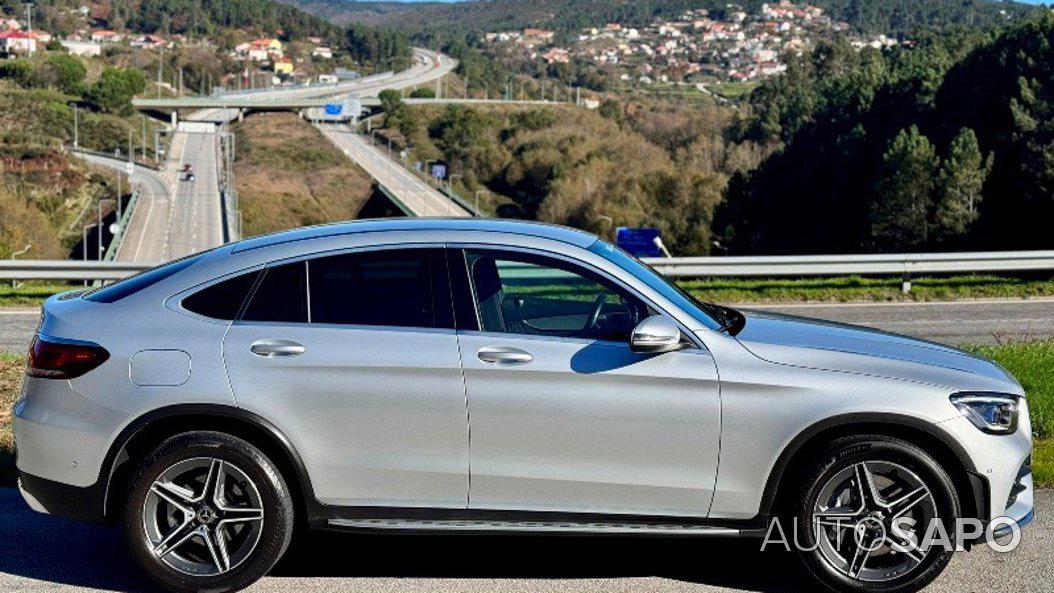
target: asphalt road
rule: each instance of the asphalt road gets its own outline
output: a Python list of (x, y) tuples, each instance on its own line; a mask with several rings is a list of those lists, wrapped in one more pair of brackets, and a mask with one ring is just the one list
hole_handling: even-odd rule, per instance
[(426, 182), (389, 156), (386, 151), (373, 146), (368, 139), (351, 131), (347, 126), (338, 124), (317, 124), (323, 135), (366, 171), (373, 178), (392, 192), (416, 216), (432, 216), (465, 217), (470, 214), (455, 203), (448, 197), (432, 187)]
[[(167, 210), (172, 192), (171, 176), (147, 167), (135, 165), (133, 179), (139, 188), (140, 194), (126, 230), (124, 237), (116, 255), (117, 261), (159, 261), (162, 249), (154, 247), (160, 240), (151, 236), (151, 228), (149, 224), (155, 216), (161, 216), (161, 212)], [(80, 157), (94, 164), (99, 165), (125, 173), (127, 165), (126, 160), (85, 153), (81, 153)]]
[[(464, 593), (676, 592), (709, 593), (721, 591), (810, 592), (819, 590), (799, 571), (794, 557), (784, 552), (760, 552), (758, 541), (662, 539), (648, 538), (355, 535), (318, 532), (295, 540), (288, 557), (267, 577), (246, 591), (250, 592)], [(44, 591), (68, 593), (94, 591), (157, 592), (126, 553), (120, 529), (74, 523), (31, 512), (12, 487), (0, 489), (0, 591)], [(1046, 593), (1054, 590), (1054, 490), (1037, 492), (1037, 520), (1024, 532), (1019, 548), (1001, 555), (984, 547), (956, 555), (947, 571), (925, 591), (932, 593)]]
[(748, 308), (874, 327), (882, 330), (914, 336), (952, 345), (971, 344), (994, 344), (1009, 341), (1045, 339), (1054, 337), (1054, 298), (1023, 299), (911, 303), (857, 303), (843, 304), (733, 305), (739, 308)]

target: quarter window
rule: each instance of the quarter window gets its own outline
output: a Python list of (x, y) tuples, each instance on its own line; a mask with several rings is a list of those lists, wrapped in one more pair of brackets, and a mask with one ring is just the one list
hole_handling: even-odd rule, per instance
[(182, 304), (183, 308), (203, 316), (223, 320), (232, 320), (236, 318), (257, 277), (259, 272), (255, 271), (221, 281), (203, 289), (183, 299)]
[(267, 268), (243, 316), (243, 320), (267, 322), (305, 323), (308, 319), (307, 311), (306, 266), (304, 261)]
[(648, 314), (648, 307), (625, 291), (599, 275), (556, 259), (509, 253), (467, 252), (467, 259), (480, 323), (481, 331), (619, 341), (627, 341), (632, 328)]

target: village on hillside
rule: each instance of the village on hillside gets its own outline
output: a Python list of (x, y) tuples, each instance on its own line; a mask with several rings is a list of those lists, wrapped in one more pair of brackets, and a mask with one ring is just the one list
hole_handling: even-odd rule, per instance
[(758, 12), (752, 13), (732, 5), (720, 15), (701, 9), (687, 11), (675, 19), (659, 19), (640, 29), (616, 21), (584, 29), (564, 43), (560, 43), (555, 32), (536, 28), (487, 34), (485, 38), (493, 47), (513, 56), (552, 65), (580, 61), (617, 73), (621, 81), (643, 85), (711, 79), (736, 82), (754, 81), (786, 70), (784, 56), (805, 51), (819, 39), (837, 34), (850, 35), (855, 46), (880, 48), (906, 42), (879, 35), (868, 38), (853, 35), (848, 24), (833, 20), (817, 7), (783, 0), (777, 3), (763, 4)]
[[(30, 56), (45, 49), (66, 51), (70, 54), (91, 58), (124, 47), (170, 52), (186, 46), (204, 47), (214, 53), (217, 49), (213, 41), (206, 38), (192, 38), (179, 34), (142, 34), (106, 28), (106, 14), (98, 14), (98, 8), (84, 5), (69, 12), (80, 25), (72, 33), (60, 36), (34, 26), (30, 12), (23, 19), (0, 15), (0, 57), (7, 58)], [(282, 84), (312, 82), (331, 83), (359, 77), (358, 72), (347, 68), (341, 55), (319, 37), (311, 37), (291, 42), (281, 41), (282, 31), (276, 31), (273, 36), (247, 40), (222, 53), (225, 58), (238, 63), (240, 72), (224, 80), (216, 80), (213, 91), (225, 87), (239, 89)], [(167, 86), (177, 87), (180, 81), (175, 80)]]

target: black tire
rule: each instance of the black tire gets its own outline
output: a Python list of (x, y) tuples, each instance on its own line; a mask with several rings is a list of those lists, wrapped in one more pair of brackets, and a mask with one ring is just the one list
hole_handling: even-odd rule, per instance
[[(792, 509), (799, 545), (799, 555), (808, 572), (828, 589), (841, 593), (912, 593), (921, 589), (934, 580), (946, 567), (954, 551), (937, 546), (920, 555), (922, 561), (900, 574), (898, 570), (890, 570), (888, 580), (865, 580), (851, 577), (826, 559), (817, 545), (817, 534), (813, 528), (813, 511), (824, 485), (846, 471), (853, 471), (861, 462), (888, 468), (893, 464), (908, 470), (929, 489), (933, 513), (943, 524), (947, 534), (954, 538), (955, 519), (961, 516), (961, 506), (953, 483), (947, 472), (928, 454), (919, 447), (900, 439), (878, 435), (862, 435), (837, 439), (824, 449), (817, 462), (802, 473), (801, 489)], [(917, 534), (918, 539), (923, 539), (927, 526), (921, 525)], [(886, 561), (897, 561), (896, 555), (886, 556)]]
[[(132, 479), (124, 513), (124, 526), (126, 538), (133, 556), (148, 575), (168, 590), (183, 593), (235, 591), (247, 587), (265, 575), (287, 550), (294, 528), (294, 507), (288, 487), (274, 464), (257, 448), (244, 440), (219, 432), (189, 432), (172, 437), (162, 443), (141, 462)], [(152, 485), (168, 470), (182, 463), (198, 463), (200, 459), (221, 460), (219, 466), (229, 472), (239, 471), (228, 488), (238, 488), (238, 475), (250, 479), (259, 505), (253, 512), (258, 513), (262, 508), (262, 519), (253, 533), (252, 545), (243, 547), (244, 555), (237, 563), (231, 562), (228, 570), (207, 575), (189, 574), (170, 565), (172, 555), (181, 553), (173, 548), (164, 561), (156, 555), (148, 532), (147, 521), (157, 521), (156, 517), (167, 515), (162, 511), (147, 512), (147, 495), (151, 496), (157, 505), (158, 496), (150, 494)], [(204, 539), (191, 537), (185, 545), (205, 545)], [(211, 525), (220, 538), (218, 524), (214, 518)], [(202, 523), (195, 514), (195, 523), (189, 528)], [(230, 525), (221, 530), (228, 535), (228, 542)], [(181, 517), (179, 511), (172, 511), (172, 516)], [(187, 501), (176, 499), (182, 504)]]

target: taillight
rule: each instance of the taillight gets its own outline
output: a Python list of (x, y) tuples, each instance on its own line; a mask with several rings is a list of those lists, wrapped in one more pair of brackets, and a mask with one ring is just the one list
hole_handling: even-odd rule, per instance
[(109, 358), (109, 352), (98, 345), (85, 342), (53, 342), (36, 335), (30, 348), (26, 375), (37, 378), (60, 379), (69, 379), (81, 376), (99, 366)]

